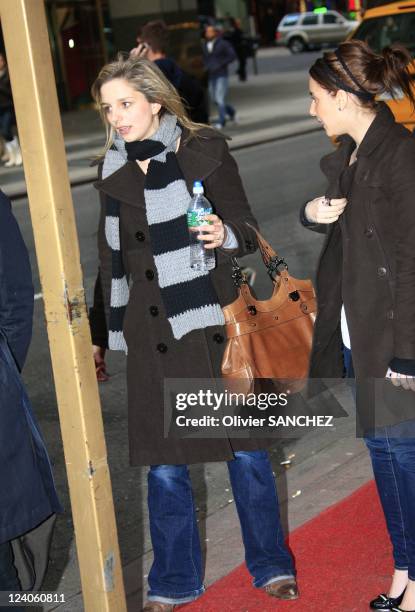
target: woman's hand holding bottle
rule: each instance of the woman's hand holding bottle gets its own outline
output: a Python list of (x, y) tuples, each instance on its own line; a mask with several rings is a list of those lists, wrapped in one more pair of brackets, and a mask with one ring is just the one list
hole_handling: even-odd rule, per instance
[(347, 198), (334, 198), (330, 199), (324, 196), (320, 196), (308, 202), (305, 208), (305, 215), (307, 220), (313, 223), (324, 224), (331, 224), (338, 220), (338, 219), (343, 212), (347, 204)]
[(206, 242), (205, 247), (207, 249), (220, 248), (224, 242), (226, 235), (226, 229), (221, 219), (216, 214), (207, 214), (204, 218), (209, 224), (192, 228), (195, 231), (201, 232), (200, 233), (197, 238)]

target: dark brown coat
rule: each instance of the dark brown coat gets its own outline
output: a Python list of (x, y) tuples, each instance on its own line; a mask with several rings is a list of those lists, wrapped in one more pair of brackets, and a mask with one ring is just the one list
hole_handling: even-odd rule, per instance
[[(98, 240), (101, 278), (105, 303), (109, 303), (111, 276), (111, 254), (104, 235), (104, 207), (106, 194), (120, 200), (120, 225), (122, 252), (125, 268), (133, 282), (124, 322), (124, 333), (128, 347), (127, 370), (130, 458), (132, 465), (165, 464), (180, 464), (233, 459), (233, 450), (251, 450), (259, 446), (252, 441), (220, 439), (212, 440), (194, 440), (163, 437), (164, 423), (163, 378), (203, 378), (220, 377), (220, 369), (225, 343), (224, 327), (212, 327), (193, 331), (179, 340), (174, 339), (162, 302), (150, 241), (144, 201), (144, 184), (145, 176), (135, 162), (128, 162), (119, 170), (105, 179), (94, 183), (100, 192), (102, 208)], [(245, 195), (236, 164), (223, 137), (207, 129), (199, 137), (187, 140), (184, 132), (177, 156), (190, 193), (195, 180), (203, 180), (206, 196), (212, 204), (215, 212), (232, 228), (238, 240), (237, 251), (217, 251), (217, 267), (211, 273), (220, 304), (224, 306), (236, 299), (236, 290), (232, 282), (230, 255), (241, 256), (255, 251), (257, 247), (255, 234), (244, 222), (256, 224)], [(102, 323), (93, 311), (91, 319), (93, 342), (102, 345)]]
[[(415, 137), (397, 122), (386, 105), (382, 106), (358, 149), (356, 168), (345, 211), (336, 223), (326, 226), (315, 226), (311, 228), (327, 232), (318, 267), (317, 280), (318, 308), (310, 370), (311, 377), (341, 377), (343, 369), (341, 346), (340, 315), (342, 302), (345, 306), (351, 340), (354, 368), (357, 379), (383, 378), (393, 357), (415, 361)], [(343, 137), (337, 150), (322, 159), (320, 167), (330, 182), (326, 193), (330, 197), (344, 197), (339, 176), (347, 166), (355, 144), (350, 137)]]

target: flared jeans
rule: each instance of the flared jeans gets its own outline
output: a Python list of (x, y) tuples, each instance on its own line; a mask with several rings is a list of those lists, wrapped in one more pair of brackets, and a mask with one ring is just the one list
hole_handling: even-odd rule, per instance
[[(153, 546), (154, 560), (148, 577), (149, 587), (148, 596), (150, 600), (175, 604), (184, 603), (194, 600), (204, 592), (203, 578), (202, 555), (189, 471), (187, 465), (156, 465), (151, 467), (148, 476), (148, 500), (151, 538)], [(247, 566), (253, 578), (253, 585), (259, 588), (272, 582), (295, 574), (293, 560), (285, 544), (280, 518), (278, 497), (271, 465), (266, 451), (235, 452), (235, 458), (227, 463), (235, 502), (240, 522)]]

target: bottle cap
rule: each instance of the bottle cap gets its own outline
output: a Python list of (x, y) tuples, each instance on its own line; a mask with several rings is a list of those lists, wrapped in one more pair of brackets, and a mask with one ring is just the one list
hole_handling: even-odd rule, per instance
[(198, 195), (198, 194), (202, 194), (204, 193), (204, 189), (201, 181), (194, 181), (193, 188), (193, 194)]

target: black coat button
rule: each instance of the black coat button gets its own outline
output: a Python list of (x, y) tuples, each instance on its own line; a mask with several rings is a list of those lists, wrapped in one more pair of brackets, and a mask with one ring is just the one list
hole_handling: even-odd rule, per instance
[(364, 232), (364, 234), (367, 238), (371, 238), (373, 237), (374, 229), (371, 227), (367, 227)]
[(139, 231), (135, 233), (135, 236), (136, 240), (140, 242), (144, 242), (145, 240), (145, 236), (143, 232)]
[(213, 339), (216, 343), (220, 344), (224, 342), (224, 336), (218, 333), (216, 333), (215, 335), (214, 333)]
[(148, 280), (153, 280), (154, 278), (154, 271), (150, 269), (148, 269), (147, 271), (146, 269), (145, 275)]
[(149, 309), (150, 310), (150, 314), (155, 317), (159, 314), (159, 311), (157, 306), (152, 305)]
[(385, 267), (379, 267), (377, 271), (378, 276), (381, 278), (385, 277), (387, 273), (387, 271)]
[(159, 343), (157, 346), (157, 351), (161, 353), (166, 353), (168, 349), (166, 345), (163, 343)]

